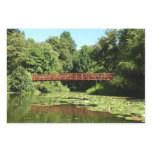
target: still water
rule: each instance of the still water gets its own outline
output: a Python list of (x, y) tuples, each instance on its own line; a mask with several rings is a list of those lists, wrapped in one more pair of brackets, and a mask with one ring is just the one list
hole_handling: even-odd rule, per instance
[[(134, 122), (132, 121), (128, 121), (123, 118), (119, 118), (115, 115), (110, 114), (109, 112), (105, 112), (93, 111), (87, 110), (86, 106), (81, 104), (77, 105), (73, 104), (70, 104), (65, 101), (59, 100), (54, 99), (56, 98), (44, 98), (38, 97), (31, 95), (8, 95), (7, 108), (7, 122), (10, 123), (103, 123), (119, 123)], [(96, 106), (94, 105), (87, 105), (90, 106)]]

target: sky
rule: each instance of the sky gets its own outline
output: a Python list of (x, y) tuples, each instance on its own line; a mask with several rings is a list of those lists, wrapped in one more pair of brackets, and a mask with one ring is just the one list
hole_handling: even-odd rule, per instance
[(48, 39), (48, 38), (53, 36), (57, 36), (59, 37), (62, 32), (65, 31), (69, 31), (73, 39), (77, 45), (77, 49), (79, 49), (84, 45), (92, 45), (96, 44), (98, 40), (100, 37), (105, 35), (105, 33), (106, 29), (20, 29), (20, 31), (24, 31), (26, 40), (27, 39), (29, 38), (33, 38), (36, 42), (43, 42)]

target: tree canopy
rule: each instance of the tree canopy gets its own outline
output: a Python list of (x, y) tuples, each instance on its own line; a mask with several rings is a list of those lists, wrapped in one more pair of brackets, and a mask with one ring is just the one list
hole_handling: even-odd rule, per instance
[[(82, 46), (80, 50), (76, 50), (76, 44), (71, 35), (69, 31), (65, 31), (59, 36), (50, 37), (44, 42), (39, 43), (30, 38), (26, 40), (25, 38), (25, 34), (17, 29), (7, 29), (7, 69), (8, 77), (11, 83), (9, 83), (9, 87), (11, 91), (28, 90), (29, 86), (32, 86), (29, 77), (30, 74), (53, 73), (88, 73), (90, 72), (95, 73), (99, 72), (106, 73), (115, 73), (116, 75), (112, 81), (108, 82), (98, 82), (98, 87), (91, 93), (96, 94), (105, 94), (119, 95), (136, 96), (140, 96), (144, 97), (145, 79), (145, 29), (133, 29), (107, 30), (104, 36), (100, 37), (97, 43), (92, 46), (88, 46), (86, 45)], [(74, 91), (85, 91), (91, 87), (94, 87), (95, 83), (93, 82), (88, 83), (88, 82), (79, 83), (77, 82), (60, 82), (60, 85), (56, 85), (58, 86), (65, 85), (69, 88)], [(52, 85), (52, 83), (44, 83), (43, 85)], [(17, 89), (17, 87), (20, 83), (22, 86)], [(20, 80), (22, 73), (24, 76)], [(19, 82), (22, 80), (23, 78), (23, 82)], [(54, 82), (53, 86), (56, 84)], [(19, 80), (18, 82), (15, 80)]]

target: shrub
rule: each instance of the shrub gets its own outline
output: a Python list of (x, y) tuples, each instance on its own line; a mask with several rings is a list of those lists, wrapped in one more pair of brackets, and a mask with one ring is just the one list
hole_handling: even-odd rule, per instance
[[(86, 94), (97, 95), (113, 96), (127, 96), (134, 97), (143, 98), (143, 95), (142, 90), (140, 91), (140, 88), (138, 90), (133, 88), (134, 89), (132, 89), (117, 87), (111, 84), (111, 82), (102, 82), (104, 83), (99, 83), (96, 85), (90, 88), (86, 91), (88, 93)], [(142, 92), (140, 93), (138, 92)]]
[(9, 87), (10, 91), (15, 92), (30, 91), (34, 91), (34, 88), (32, 83), (32, 79), (30, 73), (29, 73), (22, 67), (20, 66), (17, 68), (11, 73), (9, 81)]
[(43, 93), (60, 92), (69, 92), (69, 88), (66, 86), (62, 85), (62, 83), (57, 81), (44, 81), (42, 82), (35, 82), (34, 85), (36, 89)]
[(108, 83), (106, 82), (104, 83), (99, 83), (92, 87), (86, 91), (88, 95), (89, 94), (102, 95), (116, 95), (117, 94), (118, 95), (119, 94), (118, 90)]

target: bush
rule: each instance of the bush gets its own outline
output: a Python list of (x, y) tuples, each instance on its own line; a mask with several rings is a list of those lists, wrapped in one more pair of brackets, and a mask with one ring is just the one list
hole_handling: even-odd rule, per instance
[(104, 83), (99, 83), (96, 85), (90, 88), (86, 91), (88, 93), (86, 94), (97, 95), (113, 96), (126, 96), (135, 97), (142, 98), (144, 97), (142, 89), (141, 91), (139, 87), (138, 91), (135, 87), (135, 90), (134, 88), (132, 89), (117, 87), (111, 84), (111, 82), (102, 82)]
[(13, 92), (17, 92), (28, 91), (34, 91), (34, 87), (32, 81), (32, 79), (30, 73), (29, 73), (22, 67), (20, 66), (14, 70), (11, 74), (8, 80), (9, 84), (8, 83), (9, 88), (8, 89)]
[(35, 82), (34, 85), (36, 89), (43, 93), (60, 92), (69, 92), (69, 88), (67, 86), (63, 86), (61, 82), (57, 81), (43, 81), (41, 82)]
[(113, 95), (111, 96), (116, 95), (120, 95), (119, 91), (117, 90), (119, 89), (117, 89), (111, 85), (107, 82), (102, 82), (104, 83), (99, 83), (92, 87), (86, 91), (88, 95), (89, 94), (102, 95)]

